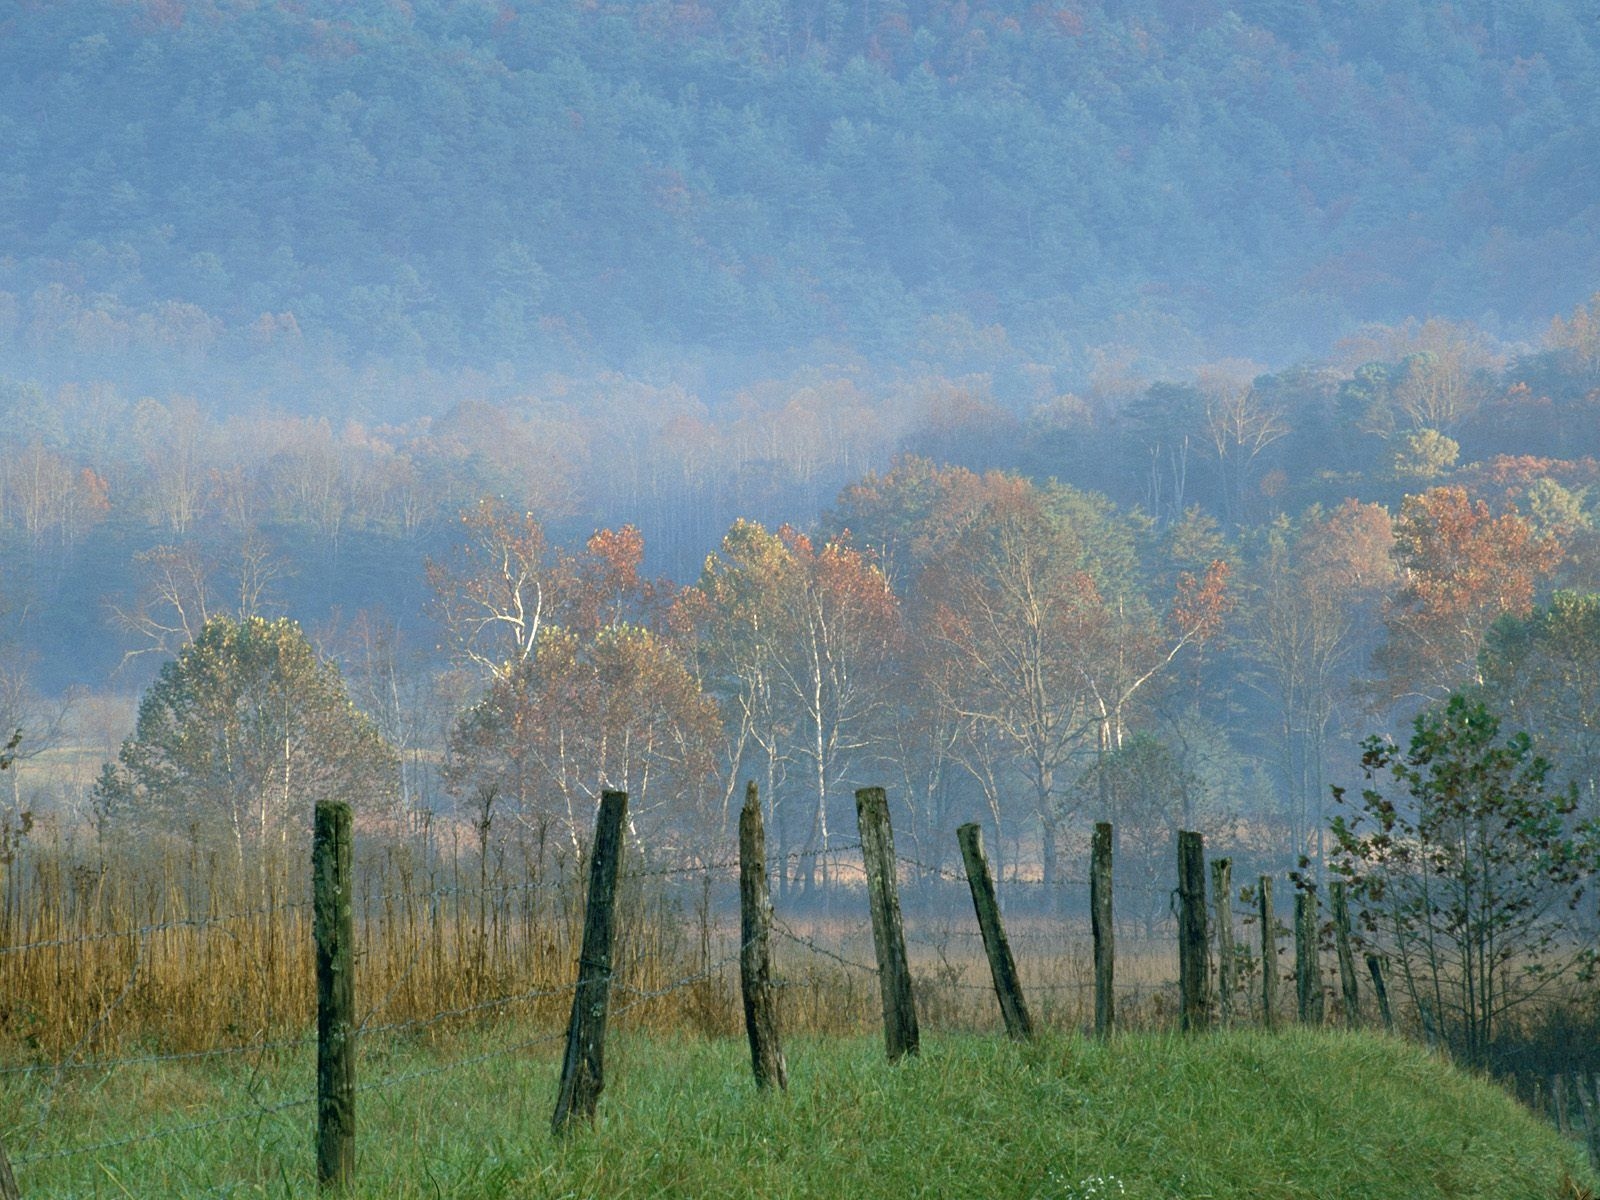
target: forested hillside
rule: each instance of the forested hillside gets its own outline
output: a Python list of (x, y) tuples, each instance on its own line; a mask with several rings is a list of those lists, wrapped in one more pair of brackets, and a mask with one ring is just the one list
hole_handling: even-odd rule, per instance
[[(0, 23), (0, 345), (28, 376), (113, 368), (145, 386), (185, 386), (219, 374), (251, 392), (393, 419), (402, 396), (361, 388), (359, 367), (477, 371), (487, 387), (549, 371), (696, 361), (746, 379), (825, 354), (959, 366), (1002, 356), (1086, 377), (1098, 348), (1119, 347), (1167, 369), (1233, 354), (1280, 362), (1322, 350), (1361, 322), (1429, 314), (1480, 321), (1497, 334), (1525, 335), (1587, 295), (1573, 265), (1599, 261), (1600, 16), (1582, 0), (1523, 5), (1487, 0), (1320, 3), (1201, 0), (707, 0), (703, 3), (247, 3), (240, 0), (79, 0), (13, 6)], [(430, 409), (413, 375), (404, 416)]]

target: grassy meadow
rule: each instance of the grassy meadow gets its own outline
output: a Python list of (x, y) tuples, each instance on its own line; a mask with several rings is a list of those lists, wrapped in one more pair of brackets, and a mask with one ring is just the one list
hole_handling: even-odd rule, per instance
[[(549, 1134), (560, 1039), (506, 1022), (428, 1039), (383, 1041), (363, 1052), (358, 1103), (359, 1196), (384, 1198), (643, 1197), (1010, 1197), (1061, 1200), (1228, 1197), (1571, 1200), (1594, 1186), (1579, 1151), (1503, 1092), (1413, 1045), (1370, 1033), (1236, 1031), (1195, 1039), (1163, 1033), (1129, 1034), (1103, 1044), (1060, 1033), (1022, 1047), (988, 1035), (932, 1036), (918, 1058), (890, 1067), (876, 1037), (808, 1038), (790, 1043), (788, 1094), (759, 1095), (750, 1080), (743, 1041), (623, 1030), (608, 1048), (607, 1085), (596, 1124), (558, 1142)], [(0, 1100), (24, 1197), (308, 1197), (314, 1195), (312, 1130), (310, 1047), (261, 1060), (163, 1060), (60, 1080), (28, 1073), (0, 1077)], [(50, 1154), (100, 1142), (121, 1143), (59, 1159)], [(181, 1134), (130, 1141), (181, 1126)]]
[[(1406, 1041), (1370, 1034), (1246, 1031), (1185, 1040), (1174, 1035), (1177, 961), (1169, 929), (1130, 921), (1118, 938), (1119, 1038), (1105, 1045), (1075, 1034), (1093, 1019), (1089, 933), (1081, 917), (1018, 904), (1007, 922), (1041, 1041), (1018, 1047), (1002, 1039), (988, 971), (962, 892), (911, 897), (906, 928), (925, 1045), (917, 1061), (884, 1063), (871, 934), (862, 897), (843, 887), (823, 905), (781, 907), (772, 951), (792, 1077), (788, 1095), (757, 1095), (749, 1077), (737, 984), (737, 926), (728, 871), (641, 868), (624, 877), (606, 1090), (596, 1125), (560, 1142), (548, 1133), (582, 914), (574, 885), (518, 862), (420, 854), (377, 843), (356, 865), (356, 982), (360, 1016), (359, 1197), (1001, 1197), (1103, 1200), (1126, 1197), (1583, 1198), (1593, 1186), (1578, 1149), (1504, 1093)], [(304, 876), (286, 868), (242, 880), (213, 855), (174, 851), (132, 859), (100, 844), (43, 847), (12, 857), (0, 888), (0, 1129), (25, 1197), (307, 1197), (315, 1195), (311, 939)], [(1260, 967), (1246, 956), (1234, 1007), (1242, 1026), (1258, 1021)]]

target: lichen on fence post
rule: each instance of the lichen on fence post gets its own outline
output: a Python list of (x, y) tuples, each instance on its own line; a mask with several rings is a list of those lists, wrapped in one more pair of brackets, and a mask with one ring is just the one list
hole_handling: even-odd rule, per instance
[(974, 822), (959, 827), (957, 834), (972, 897), (994, 985), (1008, 1036), (1019, 1041), (1031, 1040), (1034, 1035), (1033, 1022), (1025, 1003), (1013, 955), (1005, 932), (992, 876), (984, 855), (981, 827)]
[(1319, 946), (1319, 907), (1315, 884), (1307, 882), (1302, 884), (1296, 895), (1296, 914), (1295, 929), (1297, 1012), (1300, 1024), (1322, 1025), (1324, 1015)]
[(919, 1031), (904, 938), (897, 883), (897, 868), (886, 796), (883, 788), (864, 788), (856, 791), (858, 818), (877, 957), (887, 1053), (891, 1062), (919, 1051)]
[(1351, 945), (1351, 925), (1344, 881), (1335, 881), (1330, 884), (1330, 901), (1335, 933), (1335, 944), (1340, 976), (1342, 997), (1347, 1025), (1352, 1028), (1360, 1027), (1359, 989)]
[(1276, 922), (1273, 900), (1273, 881), (1270, 876), (1262, 875), (1258, 879), (1257, 903), (1260, 926), (1260, 940), (1262, 976), (1262, 1013), (1263, 1027), (1270, 1031), (1276, 1027), (1278, 1020), (1278, 978)]
[(1235, 983), (1236, 953), (1232, 920), (1231, 859), (1224, 857), (1211, 861), (1212, 891), (1212, 904), (1215, 917), (1217, 952), (1217, 982), (1219, 1005), (1218, 1012), (1220, 1024), (1225, 1028), (1232, 1024)]
[(771, 980), (770, 947), (771, 906), (766, 870), (764, 832), (756, 784), (750, 781), (740, 818), (741, 980), (744, 1013), (754, 1075), (758, 1088), (787, 1088), (786, 1066), (780, 1042), (775, 996)]
[(1203, 839), (1198, 832), (1180, 831), (1178, 838), (1178, 862), (1180, 1021), (1183, 1032), (1197, 1032), (1209, 1029), (1207, 923)]
[(347, 1189), (355, 1183), (355, 1043), (354, 952), (351, 869), (352, 816), (348, 804), (324, 801), (316, 804), (313, 846), (313, 910), (318, 1018), (317, 1072), (317, 1177), (320, 1188)]
[(612, 977), (612, 946), (615, 924), (615, 891), (623, 843), (622, 833), (628, 798), (625, 792), (605, 791), (599, 809), (590, 864), (590, 878), (578, 980), (574, 994), (556, 1109), (552, 1119), (552, 1131), (558, 1135), (567, 1131), (574, 1119), (592, 1120), (603, 1085), (603, 1053)]
[(1090, 871), (1090, 900), (1095, 978), (1095, 1032), (1097, 1037), (1109, 1037), (1115, 1028), (1115, 995), (1114, 991), (1115, 945), (1113, 918), (1113, 826), (1105, 821), (1095, 824), (1092, 844)]

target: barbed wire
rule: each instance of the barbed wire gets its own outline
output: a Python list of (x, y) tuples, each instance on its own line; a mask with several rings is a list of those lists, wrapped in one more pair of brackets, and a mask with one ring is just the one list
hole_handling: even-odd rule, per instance
[[(197, 1050), (77, 1061), (78, 1052), (92, 1040), (134, 988), (153, 935), (184, 929), (209, 929), (314, 907), (311, 900), (294, 900), (235, 911), (161, 920), (122, 928), (0, 946), (0, 956), (108, 941), (134, 939), (133, 965), (118, 995), (105, 1005), (71, 1049), (56, 1062), (0, 1068), (4, 1076), (50, 1072), (53, 1082), (29, 1141), (41, 1131), (61, 1081), (68, 1072), (115, 1069), (122, 1066), (270, 1052), (307, 1046), (315, 1040), (311, 1034)], [(420, 1031), (450, 1020), (576, 994), (578, 982), (554, 988), (540, 986), (434, 1011), (426, 1016), (374, 1025), (373, 1020), (402, 990), (423, 958), (423, 943), (415, 944), (409, 962), (356, 1028), (363, 1038)], [(212, 1129), (252, 1118), (260, 1120), (315, 1103), (316, 1096), (300, 1096), (269, 1104), (252, 1097), (253, 1107), (127, 1136), (21, 1156), (13, 1162), (18, 1167), (98, 1153)], [(377, 923), (366, 910), (395, 901), (436, 905), (446, 899), (462, 900), (540, 891), (570, 892), (581, 884), (575, 876), (554, 881), (542, 879), (464, 887), (458, 886), (373, 893), (359, 898), (368, 927)], [(606, 982), (629, 999), (611, 1009), (619, 1017), (645, 1004), (725, 973), (738, 960), (746, 946), (735, 951), (659, 987), (641, 988), (621, 982), (623, 973), (644, 960), (644, 954), (607, 974)], [(561, 1040), (566, 1032), (558, 1029), (447, 1062), (388, 1075), (357, 1087), (361, 1093), (386, 1092), (414, 1080), (436, 1076)], [(697, 876), (709, 880), (740, 865), (739, 858), (723, 856), (692, 865), (662, 866), (621, 873), (621, 880)], [(878, 975), (878, 966), (854, 960), (774, 919), (773, 930), (788, 942), (848, 969)], [(1094, 980), (1025, 980), (1023, 990), (1045, 996), (1093, 990)], [(937, 945), (951, 938), (982, 938), (981, 932), (971, 928), (913, 929), (912, 942)], [(785, 853), (776, 864), (860, 851), (859, 841)], [(920, 987), (992, 993), (990, 983), (923, 975)], [(911, 856), (897, 855), (897, 862), (945, 881), (966, 884), (966, 873), (924, 863)], [(1114, 988), (1121, 995), (1154, 996), (1174, 990), (1176, 983), (1119, 983)], [(1023, 928), (1012, 932), (1010, 940), (1059, 939), (1060, 931)], [(1171, 896), (1170, 890), (1122, 882), (1120, 893)], [(1047, 887), (1042, 880), (1008, 880), (1003, 886), (1025, 890)], [(1057, 888), (1087, 887), (1087, 879), (1055, 879)], [(1255, 916), (1254, 909), (1234, 908), (1234, 916), (1247, 926)], [(1175, 943), (1178, 938), (1147, 933), (1146, 940)]]
[[(385, 1091), (404, 1083), (436, 1076), (526, 1050), (542, 1044), (558, 1041), (566, 1037), (564, 1029), (515, 1042), (511, 1045), (469, 1056), (447, 1063), (400, 1073), (357, 1087), (357, 1093)], [(678, 979), (660, 988), (645, 991), (629, 988), (617, 982), (618, 971), (604, 977), (614, 986), (632, 993), (634, 998), (627, 1003), (610, 1007), (610, 1016), (617, 1017), (647, 1002), (714, 976), (738, 960), (743, 950), (741, 945), (740, 950), (696, 972)], [(575, 992), (577, 983), (561, 992)]]
[(849, 959), (831, 950), (819, 945), (812, 940), (796, 933), (783, 922), (775, 917), (772, 922), (773, 929), (786, 939), (826, 958), (848, 967), (875, 975), (879, 973), (878, 967)]
[(942, 866), (925, 864), (914, 858), (903, 854), (897, 854), (896, 859), (900, 864), (912, 867), (926, 875), (933, 875), (951, 882), (967, 884), (969, 879), (964, 872), (958, 872)]
[[(998, 889), (1014, 892), (1060, 891), (1086, 889), (1090, 887), (1092, 881), (1087, 877), (1076, 875), (1059, 875), (1048, 883), (1044, 879), (1002, 878), (995, 881)], [(926, 876), (932, 876), (949, 883), (966, 886), (969, 882), (965, 873), (945, 866), (925, 863), (911, 856), (897, 853), (896, 858), (901, 865), (913, 868)], [(1165, 899), (1170, 889), (1163, 885), (1123, 879), (1114, 882), (1113, 895), (1125, 896), (1130, 894), (1147, 898), (1154, 897)]]
[[(252, 907), (229, 912), (169, 918), (114, 929), (37, 939), (0, 946), (0, 956), (4, 956), (155, 935), (180, 930), (202, 930), (311, 909), (315, 903), (309, 898)], [(570, 893), (580, 884), (576, 879), (535, 880), (479, 886), (451, 886), (387, 891), (356, 896), (364, 923), (379, 920), (369, 910), (401, 900), (414, 905), (435, 905), (442, 900), (462, 901), (532, 892)], [(724, 857), (699, 864), (658, 867), (620, 873), (621, 880), (715, 875), (739, 867), (738, 857)], [(792, 862), (859, 851), (861, 844), (857, 841), (785, 853), (776, 862)], [(897, 855), (898, 862), (953, 883), (966, 883), (965, 873), (926, 863), (911, 856)], [(1124, 882), (1118, 888), (1119, 893), (1164, 897), (1168, 889)], [(1001, 881), (1008, 890), (1038, 890), (1047, 886), (1042, 880), (1013, 879)], [(1079, 888), (1088, 886), (1088, 880), (1065, 876), (1048, 885), (1054, 888)]]
[(465, 1017), (496, 1009), (502, 1009), (536, 1000), (553, 998), (572, 994), (578, 986), (575, 982), (558, 988), (534, 988), (515, 993), (505, 994), (469, 1004), (435, 1011), (427, 1016), (378, 1025), (362, 1025), (357, 1027), (356, 1034), (366, 1036), (422, 1030), (455, 1018)]
[(175, 918), (117, 929), (0, 946), (0, 957), (31, 951), (61, 948), (89, 943), (148, 937), (152, 935), (179, 929), (194, 928), (208, 928), (233, 922), (254, 919), (282, 911), (291, 911), (309, 906), (309, 902), (290, 902), (285, 904), (227, 914), (185, 918)]
[[(307, 897), (221, 913), (169, 918), (116, 928), (0, 945), (0, 957), (94, 943), (145, 937), (180, 930), (199, 930), (261, 919), (283, 913), (310, 911), (315, 902)], [(426, 906), (447, 899), (467, 900), (529, 892), (571, 893), (582, 885), (575, 879), (546, 880), (540, 879), (480, 886), (429, 887), (423, 890), (392, 890), (371, 894), (357, 894), (355, 901), (365, 921), (374, 920), (368, 911), (374, 906), (402, 900)], [(701, 864), (650, 868), (619, 873), (619, 880), (631, 880), (710, 875), (739, 868), (740, 862), (736, 855)], [(775, 861), (789, 862), (847, 853), (861, 849), (858, 841), (787, 853)]]
[[(122, 1067), (279, 1051), (314, 1045), (317, 1039), (314, 1031), (294, 1037), (251, 1042), (187, 1051), (159, 1052), (72, 1061), (65, 1057), (57, 1061), (0, 1066), (0, 1077), (90, 1071), (110, 1071)], [(374, 1025), (369, 1022), (376, 1008), (356, 1028), (356, 1034), (369, 1036), (418, 1030), (455, 1018), (535, 1000), (572, 994), (576, 987), (574, 983), (555, 988), (536, 988), (501, 995), (467, 1005), (437, 1010), (425, 1017)]]
[(0, 1077), (54, 1072), (59, 1073), (82, 1071), (109, 1071), (126, 1066), (201, 1059), (253, 1053), (262, 1053), (311, 1045), (316, 1041), (316, 1034), (312, 1032), (292, 1038), (250, 1042), (190, 1051), (156, 1052), (107, 1058), (92, 1058), (76, 1061), (64, 1060), (0, 1067)]
[[(1030, 980), (1023, 978), (1020, 985), (1024, 993), (1056, 994), (1064, 992), (1092, 992), (1096, 986), (1095, 980), (1062, 981)], [(1135, 982), (1113, 982), (1113, 991), (1123, 995), (1131, 994), (1144, 995), (1177, 988), (1177, 983), (1150, 984)], [(921, 983), (937, 988), (986, 992), (992, 994), (995, 990), (993, 983), (972, 982), (960, 980), (928, 980), (925, 976)]]
[[(373, 1034), (416, 1031), (453, 1019), (536, 1000), (572, 995), (578, 987), (578, 980), (555, 988), (537, 987), (435, 1012), (427, 1016), (378, 1025), (369, 1025), (370, 1017), (380, 1009), (377, 1005), (369, 1012), (368, 1018), (357, 1027), (357, 1033)], [(648, 959), (648, 954), (639, 953), (604, 977), (614, 986), (627, 988), (619, 981)], [(737, 961), (737, 952), (731, 960)], [(673, 990), (674, 985), (669, 985), (668, 990)], [(691, 975), (690, 980), (699, 978)]]
[[(16, 1168), (92, 1154), (207, 1130), (249, 1119), (263, 1119), (315, 1103), (316, 1096), (302, 1096), (270, 1104), (257, 1103), (250, 1108), (119, 1138), (21, 1156), (13, 1161)], [(556, 1030), (452, 1061), (390, 1075), (358, 1086), (357, 1091), (368, 1094), (389, 1091), (408, 1082), (452, 1072), (563, 1039), (565, 1030)], [(427, 1017), (375, 1026), (364, 1024), (360, 1030), (365, 1036), (411, 1031), (452, 1019), (537, 999), (572, 995), (577, 983), (562, 987), (530, 989), (436, 1012)], [(632, 998), (612, 1008), (612, 1015), (617, 1017), (656, 999), (722, 974), (740, 959), (742, 947), (701, 968), (655, 988), (639, 989), (618, 982), (621, 971), (611, 972), (607, 980)], [(305, 1046), (313, 1039), (308, 1036), (293, 1039), (248, 1043), (199, 1051), (132, 1056), (80, 1066), (112, 1067), (129, 1063), (168, 1061)], [(774, 929), (785, 939), (809, 951), (851, 969), (877, 975), (877, 967), (845, 957), (800, 934), (781, 921), (774, 921)], [(1094, 981), (1024, 980), (1024, 991), (1047, 996), (1070, 992), (1083, 993), (1094, 988)], [(1117, 983), (1114, 990), (1123, 995), (1148, 996), (1171, 990), (1173, 984)], [(993, 985), (956, 979), (923, 981), (923, 986), (989, 992)], [(44, 1068), (6, 1068), (2, 1073)]]
[(628, 1004), (624, 1009), (635, 1007), (637, 1002), (657, 998), (719, 975), (729, 967), (739, 961), (744, 949), (755, 942), (755, 937), (732, 953), (690, 975), (682, 977), (663, 987), (651, 990), (640, 990), (618, 982), (616, 987), (635, 996), (635, 1001)]
[(403, 1084), (420, 1079), (434, 1077), (508, 1055), (521, 1052), (542, 1044), (560, 1041), (568, 1035), (565, 1029), (555, 1031), (519, 1041), (513, 1044), (430, 1067), (416, 1069), (384, 1077), (376, 1081), (357, 1085), (356, 1094), (367, 1094), (388, 1091)]
[[(117, 996), (108, 1004), (103, 1005), (99, 1013), (63, 1057), (69, 1060), (74, 1057), (93, 1037), (130, 993), (138, 977), (140, 964), (146, 942), (142, 937), (135, 945), (132, 966)], [(47, 1123), (61, 1089), (65, 1081), (66, 1073), (59, 1068), (51, 1073), (49, 1086), (39, 1100), (36, 1118), (30, 1131), (29, 1146)]]
[[(215, 1128), (238, 1121), (269, 1116), (317, 1102), (314, 1095), (251, 1108), (130, 1136), (16, 1157), (11, 1164), (16, 1168), (116, 1149)], [(564, 1038), (567, 1031), (559, 1030), (446, 1063), (384, 1077), (356, 1088), (358, 1094), (387, 1091), (404, 1083), (457, 1070)], [(434, 1013), (429, 1018), (367, 1028), (364, 1035), (413, 1030), (445, 1020), (533, 999), (567, 995), (576, 992), (577, 983), (558, 989), (535, 989)], [(612, 1016), (619, 1016), (643, 1004), (718, 975), (739, 960), (743, 945), (737, 951), (661, 987), (644, 990), (632, 988), (617, 981), (618, 971), (606, 975), (607, 983), (633, 995), (631, 1000), (612, 1009)], [(271, 1044), (258, 1043), (224, 1050), (168, 1055), (139, 1056), (139, 1061), (159, 1061), (203, 1056), (210, 1053), (261, 1050)], [(280, 1045), (305, 1045), (310, 1039), (301, 1038)]]
[[(73, 1072), (97, 1071), (110, 1072), (121, 1067), (278, 1051), (316, 1044), (314, 1031), (291, 1038), (249, 1042), (191, 1051), (157, 1052), (73, 1061), (77, 1051), (124, 998), (133, 979), (131, 975), (118, 998), (101, 1013), (100, 1020), (59, 1060), (0, 1067), (0, 1077), (52, 1074), (57, 1077)], [(571, 995), (578, 985), (574, 982), (560, 987), (537, 987), (497, 996), (469, 1004), (436, 1010), (427, 1016), (374, 1025), (371, 1019), (394, 994), (395, 989), (358, 1024), (356, 1033), (367, 1036), (417, 1031), (451, 1020), (533, 1001)], [(614, 979), (637, 967), (648, 956), (640, 954), (611, 975)], [(706, 970), (722, 970), (737, 954)], [(698, 974), (688, 977), (692, 982), (702, 977)]]

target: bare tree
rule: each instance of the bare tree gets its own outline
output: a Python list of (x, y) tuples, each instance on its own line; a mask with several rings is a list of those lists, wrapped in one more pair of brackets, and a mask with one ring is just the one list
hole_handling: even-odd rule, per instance
[(125, 608), (113, 604), (112, 613), (118, 624), (141, 643), (124, 654), (123, 665), (143, 654), (170, 655), (193, 640), (219, 603), (213, 584), (214, 565), (196, 544), (180, 546), (162, 545), (137, 554), (132, 560), (138, 588), (133, 603)]
[(434, 594), (430, 610), (443, 627), (455, 658), (494, 680), (508, 680), (520, 666), (533, 661), (541, 630), (555, 619), (564, 601), (569, 572), (567, 565), (549, 546), (541, 522), (530, 513), (516, 514), (501, 500), (486, 498), (460, 516), (462, 538), (449, 561), (427, 560), (426, 573)]
[(209, 618), (226, 614), (238, 619), (267, 615), (275, 609), (273, 586), (291, 572), (264, 535), (248, 530), (231, 546), (193, 542), (177, 545), (160, 545), (134, 556), (135, 593), (130, 603), (110, 605), (113, 621), (138, 642), (123, 655), (122, 666), (147, 653), (168, 657), (193, 641)]
[(9, 751), (8, 764), (11, 768), (12, 804), (21, 808), (21, 766), (61, 745), (67, 732), (70, 716), (79, 694), (71, 689), (54, 698), (43, 696), (34, 689), (31, 670), (14, 656), (8, 656), (9, 661), (0, 662), (0, 731), (19, 731), (23, 736)]
[(1280, 410), (1265, 405), (1252, 386), (1246, 383), (1218, 380), (1208, 381), (1202, 388), (1204, 399), (1204, 434), (1207, 446), (1217, 463), (1226, 525), (1236, 528), (1248, 518), (1250, 486), (1260, 457), (1269, 446), (1287, 434), (1288, 428)]

